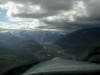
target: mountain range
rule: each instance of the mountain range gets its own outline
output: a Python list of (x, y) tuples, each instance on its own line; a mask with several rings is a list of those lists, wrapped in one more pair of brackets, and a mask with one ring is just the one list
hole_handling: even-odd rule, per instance
[(95, 27), (91, 28), (87, 28), (81, 29), (77, 31), (70, 33), (59, 39), (52, 44), (57, 45), (66, 50), (73, 54), (80, 55), (87, 51), (88, 50), (89, 50), (96, 47), (100, 46), (100, 27)]
[[(3, 32), (5, 33), (0, 32), (0, 75), (1, 75), (6, 72), (9, 72), (9, 70), (13, 69), (20, 66), (24, 66), (29, 64), (33, 65), (40, 62), (52, 59), (52, 58), (59, 57), (66, 59), (75, 60), (82, 60), (88, 57), (89, 53), (91, 53), (94, 48), (99, 47), (100, 47), (100, 27), (96, 27), (92, 28), (89, 28), (81, 29), (65, 35), (58, 32), (42, 32), (35, 31), (37, 32), (29, 31), (25, 31), (15, 32), (17, 31), (9, 32)], [(96, 56), (91, 58), (90, 59), (91, 62), (96, 59), (99, 59), (95, 61), (98, 61), (100, 58), (100, 57)]]
[[(26, 40), (33, 40), (38, 42), (39, 43), (43, 43), (41, 44), (48, 43), (52, 43), (58, 39), (64, 36), (65, 35), (58, 32), (52, 32), (46, 31), (48, 32), (42, 31), (11, 31), (9, 32), (4, 32), (2, 33), (1, 31), (0, 36), (0, 42), (7, 43), (9, 43), (13, 42), (22, 41), (19, 39)], [(13, 40), (13, 41), (12, 42), (12, 40)], [(16, 41), (16, 40), (17, 40), (18, 41)]]

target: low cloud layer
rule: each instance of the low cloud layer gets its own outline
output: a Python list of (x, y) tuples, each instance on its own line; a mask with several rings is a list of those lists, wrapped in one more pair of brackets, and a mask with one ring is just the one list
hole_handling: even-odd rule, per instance
[[(68, 31), (77, 29), (81, 28), (90, 27), (99, 26), (100, 14), (99, 15), (100, 11), (100, 1), (98, 0), (0, 0), (0, 8), (2, 9), (6, 9), (7, 11), (6, 15), (9, 19), (9, 21), (18, 21), (19, 23), (17, 23), (15, 27), (18, 25), (18, 27), (20, 27), (20, 22), (22, 21), (26, 21), (31, 20), (31, 22), (33, 26), (32, 27), (34, 28), (31, 28), (31, 25), (28, 21), (27, 27), (28, 25), (30, 28), (31, 29), (35, 29), (35, 28), (43, 30), (46, 30), (51, 29), (49, 30), (63, 31), (67, 32)], [(22, 24), (24, 25), (20, 28), (24, 28), (25, 24), (21, 23)], [(3, 29), (3, 26), (2, 27)]]

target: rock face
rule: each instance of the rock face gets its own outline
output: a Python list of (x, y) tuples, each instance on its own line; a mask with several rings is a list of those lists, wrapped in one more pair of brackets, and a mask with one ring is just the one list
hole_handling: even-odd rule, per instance
[(49, 61), (46, 61), (36, 65), (37, 66), (34, 66), (24, 73), (23, 75), (32, 75), (30, 74), (35, 75), (44, 73), (48, 73), (61, 72), (65, 72), (70, 74), (71, 73), (87, 72), (90, 73), (88, 72), (93, 72), (100, 71), (100, 65), (91, 63), (84, 62), (78, 61), (68, 60), (62, 59), (58, 57), (56, 58), (55, 58)]

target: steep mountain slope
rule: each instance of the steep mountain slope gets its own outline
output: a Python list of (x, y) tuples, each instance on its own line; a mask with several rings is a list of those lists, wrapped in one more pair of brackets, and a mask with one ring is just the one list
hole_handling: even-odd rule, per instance
[(25, 40), (20, 37), (14, 35), (9, 32), (5, 33), (0, 33), (0, 42), (5, 44), (6, 45), (11, 45), (12, 43), (12, 45), (16, 43), (17, 45), (19, 42), (23, 42), (21, 41)]
[[(39, 63), (39, 59), (34, 55), (36, 52), (43, 51), (44, 49), (40, 44), (32, 40), (26, 40), (22, 41), (22, 40), (18, 43), (14, 42), (13, 45), (11, 43), (9, 46), (2, 43), (0, 45), (0, 75), (2, 75), (2, 73), (3, 73), (10, 70), (10, 69), (20, 66), (27, 65), (28, 64), (32, 64)], [(9, 40), (11, 41), (14, 39), (10, 40), (12, 39)], [(17, 42), (17, 39), (16, 40)]]
[(70, 50), (68, 51), (74, 54), (79, 55), (80, 55), (87, 50), (95, 47), (100, 46), (100, 27), (95, 27), (93, 28), (87, 28), (76, 31), (71, 33), (67, 35), (62, 38), (61, 38), (54, 42), (54, 45), (57, 45), (63, 48), (63, 49)]

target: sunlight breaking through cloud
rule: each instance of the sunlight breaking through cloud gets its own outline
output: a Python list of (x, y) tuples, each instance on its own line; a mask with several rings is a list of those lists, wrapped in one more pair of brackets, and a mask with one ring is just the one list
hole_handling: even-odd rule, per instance
[[(100, 16), (99, 12), (100, 6), (100, 1), (96, 0), (4, 0), (0, 1), (0, 15), (2, 15), (2, 18), (0, 18), (1, 21), (0, 22), (4, 22), (12, 26), (8, 26), (4, 27), (5, 25), (6, 24), (0, 26), (1, 28), (12, 29), (10, 28), (17, 29), (28, 29), (33, 30), (34, 28), (38, 29), (49, 30), (55, 30), (64, 31), (66, 30), (75, 28), (76, 29), (85, 27), (94, 26), (98, 26), (100, 21), (99, 22)], [(29, 26), (27, 27), (25, 23), (29, 23)], [(33, 21), (36, 20), (38, 21)], [(19, 25), (22, 24), (24, 25)], [(32, 24), (33, 26), (30, 25)], [(17, 28), (14, 28), (15, 27)]]
[(39, 25), (45, 25), (45, 24), (41, 22), (37, 22), (35, 19), (32, 23), (28, 22), (23, 22), (16, 24), (4, 23), (0, 23), (0, 29), (9, 29), (18, 30), (16, 29), (21, 30), (32, 30), (36, 29)]

